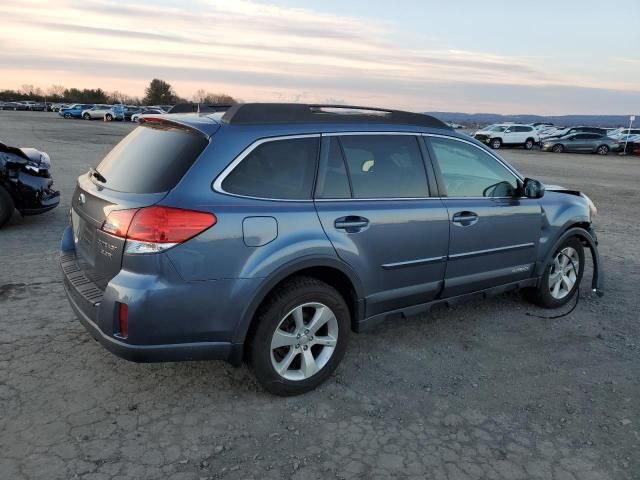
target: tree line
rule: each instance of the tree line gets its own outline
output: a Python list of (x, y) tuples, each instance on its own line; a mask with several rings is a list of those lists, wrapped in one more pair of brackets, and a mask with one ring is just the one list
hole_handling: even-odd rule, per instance
[[(188, 102), (189, 100), (177, 94), (174, 88), (166, 81), (159, 79), (153, 79), (145, 90), (144, 97), (131, 96), (118, 91), (106, 91), (101, 88), (89, 89), (67, 88), (61, 85), (52, 85), (45, 90), (30, 84), (23, 84), (19, 90), (8, 89), (0, 91), (0, 101), (23, 101), (28, 100), (40, 102), (61, 103), (131, 104), (136, 105), (172, 105), (177, 103)], [(199, 89), (190, 100), (196, 103), (219, 104), (234, 104), (238, 101), (230, 95), (208, 92), (203, 89)]]

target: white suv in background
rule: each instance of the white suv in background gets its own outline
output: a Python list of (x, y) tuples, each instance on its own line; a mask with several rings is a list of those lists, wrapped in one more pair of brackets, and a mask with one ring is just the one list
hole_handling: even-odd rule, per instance
[(535, 144), (539, 143), (540, 140), (538, 131), (532, 125), (510, 124), (495, 124), (478, 131), (474, 134), (474, 138), (481, 142), (486, 144), (495, 149), (499, 149), (502, 146), (521, 146), (530, 151)]

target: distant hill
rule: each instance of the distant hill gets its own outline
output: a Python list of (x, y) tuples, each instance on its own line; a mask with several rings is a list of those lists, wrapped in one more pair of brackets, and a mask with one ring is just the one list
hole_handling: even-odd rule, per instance
[(559, 126), (589, 126), (612, 127), (628, 126), (629, 122), (629, 116), (621, 115), (576, 115), (554, 116), (545, 116), (522, 114), (524, 115), (505, 115), (489, 113), (476, 113), (472, 114), (455, 112), (423, 112), (446, 122), (452, 122), (468, 126), (475, 126), (506, 122), (530, 123), (539, 122), (549, 122)]

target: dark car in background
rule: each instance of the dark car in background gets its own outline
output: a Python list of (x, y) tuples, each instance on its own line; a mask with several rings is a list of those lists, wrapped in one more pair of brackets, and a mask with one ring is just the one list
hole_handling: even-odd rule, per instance
[(28, 109), (27, 105), (22, 102), (12, 101), (8, 101), (10, 102), (5, 102), (2, 106), (3, 110), (24, 111)]
[(577, 292), (585, 266), (585, 248), (591, 251), (594, 267), (592, 288), (601, 288), (600, 262), (592, 226), (596, 208), (580, 191), (545, 186), (523, 176), (489, 148), (428, 115), (371, 108), (293, 104), (238, 104), (221, 113), (149, 115), (92, 170), (80, 176), (71, 202), (70, 224), (62, 235), (60, 259), (68, 300), (83, 325), (107, 350), (132, 361), (226, 360), (236, 365), (246, 359), (261, 384), (272, 393), (289, 396), (311, 390), (330, 376), (344, 355), (351, 331), (361, 331), (392, 316), (414, 315), (440, 303), (449, 304), (519, 288), (526, 289), (534, 303), (551, 309), (566, 304)]
[(132, 116), (137, 113), (140, 113), (143, 109), (143, 107), (135, 106), (127, 105), (129, 106), (125, 106), (123, 114), (124, 114), (124, 120), (127, 121), (132, 121)]
[(54, 208), (59, 204), (60, 198), (59, 192), (53, 189), (53, 181), (50, 174), (51, 165), (49, 156), (45, 153), (33, 148), (13, 147), (0, 143), (0, 227), (6, 223), (16, 209), (23, 215), (33, 215), (43, 213)]
[(576, 153), (596, 153), (600, 155), (606, 155), (611, 151), (617, 151), (620, 145), (618, 140), (596, 133), (576, 133), (567, 135), (557, 138), (549, 138), (544, 140), (541, 144), (541, 151), (551, 151), (555, 153), (569, 152)]

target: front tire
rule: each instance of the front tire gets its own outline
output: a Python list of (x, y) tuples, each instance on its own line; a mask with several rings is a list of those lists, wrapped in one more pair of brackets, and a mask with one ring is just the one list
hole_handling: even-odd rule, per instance
[(527, 139), (523, 146), (524, 146), (524, 149), (528, 150), (532, 150), (534, 145), (534, 140), (530, 138), (528, 139)]
[(66, 119), (70, 119), (71, 117), (72, 116), (68, 113), (65, 113), (63, 117)]
[(574, 295), (578, 289), (583, 275), (585, 262), (584, 248), (578, 237), (570, 237), (563, 242), (554, 253), (550, 263), (545, 270), (540, 283), (532, 298), (533, 303), (545, 308), (557, 308), (567, 303)]
[(86, 113), (83, 115), (83, 119), (86, 120), (90, 120), (91, 118), (90, 114)]
[(0, 186), (0, 229), (10, 219), (13, 213), (15, 206), (12, 198), (9, 193), (4, 187)]
[(553, 146), (552, 151), (555, 153), (561, 153), (565, 150), (564, 149), (563, 145), (559, 144)]
[(343, 297), (330, 285), (311, 277), (294, 277), (271, 294), (269, 300), (259, 309), (255, 321), (255, 327), (250, 335), (247, 352), (248, 362), (258, 381), (267, 391), (280, 396), (298, 395), (314, 389), (328, 378), (336, 368), (343, 357), (347, 347), (351, 323), (349, 309)]
[(502, 142), (501, 139), (497, 138), (491, 140), (490, 144), (492, 148), (497, 150), (498, 149), (502, 146)]
[(111, 122), (113, 120), (113, 116), (110, 114), (106, 114), (105, 117), (106, 121)]
[(600, 155), (607, 155), (609, 152), (609, 147), (606, 145), (601, 145), (596, 149), (596, 153)]

